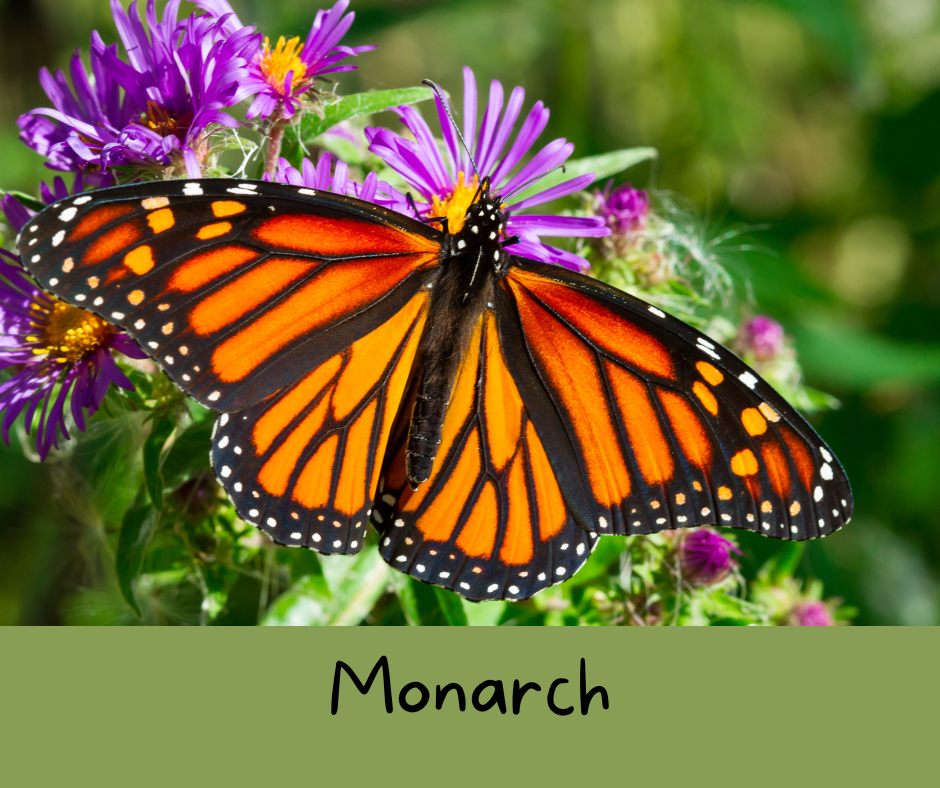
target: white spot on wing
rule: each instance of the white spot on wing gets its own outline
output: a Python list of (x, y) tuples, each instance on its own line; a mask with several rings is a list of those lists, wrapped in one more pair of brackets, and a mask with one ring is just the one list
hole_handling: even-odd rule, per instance
[(701, 350), (711, 357), (716, 360), (720, 360), (720, 355), (716, 352), (708, 347), (703, 345), (699, 345), (699, 349)]
[(204, 195), (200, 184), (191, 182), (185, 184), (183, 190), (183, 194), (186, 196), (199, 196)]
[(828, 463), (823, 465), (820, 469), (820, 475), (823, 479), (828, 481), (833, 479), (833, 472), (831, 467)]
[(67, 208), (59, 214), (59, 218), (61, 221), (68, 222), (74, 218), (77, 213), (78, 208), (72, 207)]
[(742, 382), (753, 390), (758, 380), (754, 375), (749, 372), (744, 372), (738, 377)]
[(651, 313), (659, 317), (663, 318), (667, 315), (663, 311), (653, 306), (649, 306), (648, 309)]

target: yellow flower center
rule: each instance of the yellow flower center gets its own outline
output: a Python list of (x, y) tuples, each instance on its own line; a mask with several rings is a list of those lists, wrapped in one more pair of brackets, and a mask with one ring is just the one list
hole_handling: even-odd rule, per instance
[(37, 329), (37, 335), (25, 337), (27, 341), (35, 345), (32, 352), (37, 355), (48, 354), (49, 359), (63, 363), (78, 361), (101, 348), (115, 331), (114, 327), (93, 314), (54, 298), (50, 307), (34, 302), (31, 306), (35, 318), (30, 324)]
[(281, 36), (273, 50), (270, 49), (270, 43), (267, 36), (264, 40), (260, 66), (265, 81), (278, 91), (283, 91), (287, 74), (293, 72), (291, 83), (287, 92), (292, 92), (295, 85), (299, 85), (303, 82), (306, 75), (306, 66), (301, 57), (303, 49), (299, 36), (288, 40)]
[(457, 183), (450, 196), (441, 201), (436, 195), (432, 199), (432, 205), (428, 216), (447, 217), (450, 234), (456, 234), (462, 229), (466, 217), (466, 213), (473, 200), (478, 188), (478, 180), (475, 174), (469, 184), (464, 183), (465, 176), (464, 172), (459, 172)]

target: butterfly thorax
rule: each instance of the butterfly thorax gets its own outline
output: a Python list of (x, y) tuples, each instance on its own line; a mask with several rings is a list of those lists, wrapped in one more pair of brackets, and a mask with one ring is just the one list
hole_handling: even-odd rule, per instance
[(505, 219), (498, 198), (490, 196), (485, 181), (478, 198), (468, 207), (463, 225), (458, 233), (445, 235), (440, 255), (441, 263), (439, 275), (431, 285), (431, 300), (426, 328), (422, 337), (415, 400), (411, 418), (406, 459), (409, 482), (414, 489), (429, 478), (440, 442), (446, 410), (459, 369), (482, 313), (492, 303), (494, 282), (505, 273), (508, 256), (502, 249), (501, 235), (505, 227)]

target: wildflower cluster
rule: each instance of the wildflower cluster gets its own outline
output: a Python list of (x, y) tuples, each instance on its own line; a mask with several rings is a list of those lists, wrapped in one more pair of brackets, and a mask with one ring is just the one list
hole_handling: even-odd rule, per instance
[[(188, 17), (170, 0), (159, 17), (153, 0), (143, 8), (110, 0), (120, 44), (92, 34), (86, 57), (76, 51), (67, 72), (39, 74), (49, 104), (19, 117), (20, 138), (57, 174), (51, 185), (40, 183), (38, 199), (16, 193), (2, 196), (2, 209), (12, 233), (18, 233), (36, 211), (87, 190), (143, 180), (231, 176), (260, 178), (355, 197), (422, 220), (446, 218), (449, 232), (458, 232), (483, 178), (489, 179), (507, 217), (503, 232), (515, 255), (590, 273), (688, 319), (735, 349), (801, 404), (821, 402), (804, 392), (795, 355), (779, 324), (768, 317), (733, 315), (731, 280), (720, 263), (721, 240), (703, 238), (692, 215), (665, 196), (624, 185), (589, 189), (645, 157), (625, 150), (592, 168), (590, 160), (572, 160), (574, 146), (563, 138), (540, 143), (550, 112), (539, 100), (527, 109), (525, 91), (493, 81), (481, 96), (472, 69), (464, 68), (462, 112), (425, 87), (342, 96), (331, 80), (375, 47), (342, 45), (355, 20), (345, 0), (316, 13), (306, 38), (271, 35), (242, 24), (226, 0), (198, 0)], [(418, 623), (578, 623), (668, 624), (675, 623), (832, 623), (839, 605), (822, 601), (819, 584), (802, 585), (789, 574), (766, 570), (750, 585), (740, 571), (741, 546), (725, 532), (709, 528), (605, 541), (576, 578), (525, 603), (496, 602), (464, 607), (440, 601), (440, 594), (405, 577), (390, 576), (373, 542), (355, 558), (320, 562), (314, 553), (281, 551), (236, 517), (207, 466), (212, 414), (173, 388), (128, 336), (99, 316), (48, 295), (28, 277), (14, 253), (0, 250), (0, 433), (7, 443), (16, 432), (28, 454), (57, 459), (64, 472), (56, 477), (71, 496), (115, 494), (105, 483), (81, 478), (84, 466), (74, 461), (75, 445), (99, 443), (112, 456), (126, 494), (107, 550), (115, 554), (115, 583), (126, 604), (119, 618), (198, 623)], [(368, 126), (368, 115), (391, 109), (405, 131)], [(433, 99), (430, 121), (411, 105)], [(461, 135), (450, 120), (455, 114), (463, 122)], [(96, 507), (75, 506), (73, 516)]]

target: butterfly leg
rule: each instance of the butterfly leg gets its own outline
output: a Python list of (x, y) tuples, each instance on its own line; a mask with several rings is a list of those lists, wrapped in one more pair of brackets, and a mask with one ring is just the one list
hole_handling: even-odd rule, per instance
[(449, 233), (449, 221), (447, 217), (430, 217), (422, 218), (410, 191), (406, 196), (406, 198), (408, 203), (414, 213), (416, 218), (426, 224), (437, 223), (441, 224), (442, 230), (445, 234)]

